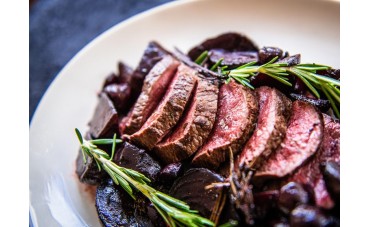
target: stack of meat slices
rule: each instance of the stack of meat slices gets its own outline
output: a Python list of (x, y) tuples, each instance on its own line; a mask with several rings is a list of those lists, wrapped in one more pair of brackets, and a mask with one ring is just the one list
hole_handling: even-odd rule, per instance
[[(155, 43), (151, 43), (148, 53), (144, 54), (141, 65), (145, 65), (146, 76), (137, 76), (138, 72), (143, 72), (139, 66), (132, 75), (137, 77), (125, 80), (131, 88), (136, 84), (143, 84), (141, 92), (135, 92), (124, 112), (118, 113), (119, 119), (114, 114), (114, 130), (118, 130), (122, 139), (143, 149), (152, 156), (157, 158), (161, 165), (181, 162), (185, 160), (193, 167), (209, 169), (218, 172), (223, 164), (228, 163), (231, 152), (235, 158), (235, 167), (247, 166), (255, 171), (254, 182), (265, 182), (271, 179), (283, 183), (293, 181), (309, 186), (313, 189), (316, 206), (330, 210), (334, 205), (326, 186), (320, 168), (321, 163), (329, 161), (340, 162), (340, 128), (339, 123), (309, 103), (290, 99), (284, 91), (273, 84), (266, 86), (258, 86), (256, 90), (252, 90), (232, 80), (227, 84), (198, 70), (190, 64), (170, 53)], [(258, 51), (254, 44), (237, 34), (228, 34), (221, 36), (221, 41), (208, 40), (188, 53), (192, 60), (204, 50), (213, 47), (217, 50), (213, 53), (226, 58), (228, 67), (235, 67), (250, 61), (266, 62), (277, 56), (283, 61), (286, 54), (273, 48), (273, 55), (266, 48)], [(224, 46), (226, 40), (232, 40), (232, 44)], [(107, 96), (103, 94), (100, 98), (107, 102)], [(107, 131), (104, 127), (105, 123), (99, 129)], [(153, 56), (152, 47), (156, 46)], [(113, 122), (107, 118), (107, 124)], [(238, 58), (234, 54), (243, 56)], [(101, 133), (92, 137), (99, 137)]]
[[(330, 207), (330, 199), (321, 197), (329, 196), (321, 182), (322, 178), (319, 169), (319, 163), (328, 159), (326, 153), (334, 154), (335, 160), (339, 162), (339, 149), (334, 150), (329, 147), (332, 139), (329, 135), (333, 129), (329, 124), (328, 115), (323, 122), (323, 114), (316, 108), (307, 102), (297, 101), (293, 102), (277, 89), (265, 86), (252, 90), (232, 81), (227, 84), (208, 79), (168, 54), (154, 66), (145, 79), (141, 94), (127, 117), (122, 120), (121, 125), (122, 138), (126, 139), (158, 157), (161, 162), (167, 164), (178, 162), (190, 158), (193, 166), (216, 170), (227, 160), (230, 149), (237, 158), (237, 165), (245, 164), (252, 168), (257, 169), (254, 179), (263, 180), (290, 177), (302, 183), (309, 183), (315, 188), (317, 204)], [(307, 179), (301, 179), (303, 172), (312, 172)]]

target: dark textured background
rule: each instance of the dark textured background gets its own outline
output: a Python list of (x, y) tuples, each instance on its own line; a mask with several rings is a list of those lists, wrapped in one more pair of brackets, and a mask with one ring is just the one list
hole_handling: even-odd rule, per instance
[(138, 13), (172, 0), (66, 0), (30, 0), (29, 33), (29, 44), (30, 48), (29, 53), (30, 60), (29, 77), (29, 88), (30, 92), (29, 99), (29, 116), (31, 120), (38, 103), (46, 90), (57, 74), (74, 55), (92, 40), (100, 34), (114, 25)]

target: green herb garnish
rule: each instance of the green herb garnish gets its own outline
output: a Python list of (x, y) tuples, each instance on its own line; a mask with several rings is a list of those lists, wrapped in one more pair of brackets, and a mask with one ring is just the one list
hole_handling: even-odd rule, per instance
[[(115, 184), (120, 185), (134, 200), (133, 187), (140, 192), (153, 203), (154, 207), (162, 217), (168, 226), (174, 227), (177, 226), (187, 226), (196, 227), (214, 226), (213, 222), (197, 214), (198, 211), (190, 209), (189, 205), (182, 201), (156, 190), (147, 184), (151, 181), (145, 176), (137, 171), (119, 166), (112, 161), (116, 143), (121, 143), (123, 140), (116, 139), (116, 135), (111, 139), (85, 140), (78, 129), (74, 129), (79, 140), (85, 162), (86, 162), (85, 156), (87, 155), (93, 158), (96, 162), (99, 169), (104, 169), (110, 176), (115, 183)], [(99, 144), (112, 144), (112, 156), (110, 157), (107, 153), (95, 146)]]
[[(339, 107), (340, 105), (340, 83), (339, 81), (329, 77), (317, 74), (317, 70), (326, 70), (332, 67), (311, 63), (313, 64), (301, 64), (290, 66), (286, 63), (277, 63), (278, 57), (275, 57), (270, 61), (262, 65), (257, 65), (257, 62), (250, 62), (234, 69), (227, 69), (227, 66), (219, 67), (222, 62), (222, 58), (209, 69), (216, 72), (217, 72), (224, 78), (226, 83), (229, 83), (231, 79), (232, 79), (241, 84), (252, 89), (255, 89), (250, 83), (250, 77), (257, 76), (261, 73), (266, 75), (288, 86), (292, 86), (288, 79), (293, 75), (299, 78), (317, 98), (321, 98), (319, 91), (321, 91), (329, 101), (335, 114), (339, 119), (340, 113)], [(208, 55), (208, 51), (205, 51), (197, 58), (203, 61)], [(197, 64), (200, 64), (196, 61)]]

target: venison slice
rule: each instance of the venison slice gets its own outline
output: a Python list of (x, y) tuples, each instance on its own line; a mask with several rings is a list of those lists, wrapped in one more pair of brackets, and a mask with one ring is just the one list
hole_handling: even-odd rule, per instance
[(133, 108), (130, 112), (127, 117), (123, 118), (120, 124), (120, 131), (121, 135), (130, 135), (138, 131), (148, 118), (155, 109), (165, 93), (175, 73), (177, 68), (180, 63), (171, 56), (167, 55), (160, 61), (154, 66), (145, 78), (143, 88), (141, 93), (138, 99)]
[(198, 83), (189, 107), (179, 123), (175, 127), (174, 131), (155, 147), (155, 153), (160, 159), (166, 163), (174, 163), (185, 159), (192, 155), (204, 143), (212, 129), (216, 117), (218, 97), (218, 92), (219, 90), (217, 82), (208, 80), (198, 76)]
[(164, 97), (156, 109), (141, 128), (141, 129), (129, 137), (131, 141), (151, 151), (157, 143), (174, 127), (179, 120), (184, 110), (186, 105), (190, 98), (193, 90), (195, 87), (197, 82), (197, 78), (194, 70), (183, 64), (181, 64), (178, 68), (177, 72), (168, 88)]
[(163, 48), (160, 44), (154, 41), (151, 41), (147, 46), (144, 52), (138, 65), (133, 72), (129, 78), (128, 82), (130, 86), (132, 89), (132, 93), (130, 99), (130, 108), (138, 98), (141, 92), (143, 86), (144, 80), (147, 75), (154, 66), (155, 65), (166, 56), (169, 55), (169, 52)]
[(239, 84), (232, 80), (230, 83), (222, 85), (219, 92), (218, 108), (215, 123), (207, 142), (203, 145), (192, 160), (192, 164), (196, 166), (205, 167), (213, 169), (217, 168), (220, 164), (226, 160), (229, 155), (229, 148), (233, 151), (234, 155), (240, 151), (246, 141), (250, 136), (255, 126), (257, 120), (258, 108), (258, 102), (254, 92), (250, 89)]
[(333, 161), (340, 164), (340, 124), (329, 116), (323, 113), (325, 127), (324, 128), (324, 132), (323, 141), (319, 151), (315, 154), (314, 158), (296, 171), (289, 179), (289, 181), (293, 181), (308, 185), (312, 188), (314, 192), (315, 202), (317, 206), (327, 209), (330, 209), (334, 207), (334, 203), (328, 191), (322, 174), (320, 170), (320, 164), (325, 163), (329, 161)]
[(246, 144), (237, 160), (236, 168), (237, 167), (245, 165), (251, 168), (258, 168), (280, 144), (285, 137), (288, 121), (291, 111), (292, 102), (284, 95), (276, 89), (270, 87), (264, 86), (256, 89), (259, 105), (259, 113), (257, 126), (253, 134)]
[(324, 132), (322, 115), (313, 105), (300, 101), (294, 101), (292, 107), (292, 114), (288, 124), (286, 135), (280, 146), (270, 157), (266, 162), (265, 161), (256, 173), (255, 178), (257, 179), (272, 178), (280, 178), (290, 174), (304, 163), (308, 159), (315, 154), (320, 146)]

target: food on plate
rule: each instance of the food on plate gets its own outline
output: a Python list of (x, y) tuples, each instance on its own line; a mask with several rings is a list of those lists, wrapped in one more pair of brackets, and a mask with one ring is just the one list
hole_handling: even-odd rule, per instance
[(310, 104), (300, 101), (294, 101), (292, 105), (292, 113), (289, 120), (285, 137), (279, 146), (259, 168), (254, 176), (258, 178), (267, 177), (283, 177), (293, 172), (315, 153), (318, 150), (322, 140), (323, 132), (322, 114), (318, 112), (319, 111)]
[(291, 113), (291, 100), (289, 99), (276, 89), (267, 86), (263, 86), (256, 89), (255, 92), (258, 98), (259, 111), (257, 124), (251, 137), (247, 142), (238, 157), (237, 163), (243, 164), (242, 163), (253, 168), (258, 168), (266, 160), (267, 160), (271, 153), (278, 147), (285, 136), (287, 127), (287, 122)]
[(157, 143), (161, 141), (164, 136), (176, 125), (184, 111), (186, 106), (190, 99), (196, 84), (196, 78), (193, 74), (193, 71), (188, 67), (183, 64), (178, 66), (177, 71), (169, 85), (166, 89), (161, 89), (166, 91), (156, 109), (152, 112), (150, 116), (138, 131), (129, 136), (129, 140), (146, 148), (151, 151)]
[(179, 62), (170, 56), (166, 56), (152, 68), (145, 79), (143, 87), (139, 97), (134, 106), (127, 117), (125, 117), (121, 123), (121, 133), (130, 135), (138, 131), (141, 127), (146, 121), (159, 103), (174, 75), (174, 73), (177, 69)]
[[(333, 182), (339, 182), (339, 171), (335, 170), (335, 168), (338, 168), (340, 163), (340, 124), (329, 116), (322, 113), (324, 121), (324, 132), (322, 140), (321, 146), (314, 156), (311, 161), (304, 165), (294, 174), (290, 178), (290, 179), (300, 183), (310, 185), (314, 191), (315, 199), (316, 204), (321, 207), (328, 209), (333, 208), (334, 203), (327, 189), (327, 186), (331, 187), (333, 184), (329, 182), (335, 181)], [(320, 166), (322, 163), (326, 165), (325, 171), (322, 171)], [(325, 173), (328, 178), (326, 182), (324, 181), (324, 177)], [(339, 192), (338, 187), (333, 187), (336, 192)], [(337, 176), (334, 179), (331, 176)]]
[(230, 148), (234, 154), (238, 153), (242, 146), (250, 136), (257, 118), (258, 105), (257, 100), (252, 90), (239, 84), (232, 80), (229, 84), (222, 84), (219, 90), (218, 108), (214, 125), (213, 130), (209, 136), (207, 142), (197, 151), (191, 163), (196, 166), (201, 166), (215, 169), (216, 168), (227, 159), (228, 151)]
[(197, 85), (188, 104), (187, 112), (177, 124), (175, 128), (160, 142), (156, 146), (154, 150), (156, 154), (163, 162), (170, 163), (174, 163), (187, 158), (197, 151), (200, 146), (204, 143), (212, 129), (216, 118), (217, 107), (219, 88), (219, 83), (215, 81), (211, 81), (206, 78), (197, 75)]
[(314, 64), (301, 64), (301, 54), (292, 55), (276, 47), (259, 47), (246, 36), (236, 33), (226, 33), (208, 39), (193, 48), (186, 54), (177, 49), (172, 52), (163, 48), (157, 41), (149, 43), (137, 67), (133, 69), (122, 62), (118, 62), (118, 73), (108, 75), (98, 96), (99, 100), (85, 137), (76, 129), (81, 146), (76, 162), (77, 166), (76, 172), (81, 182), (98, 186), (96, 193), (96, 209), (102, 225), (107, 226), (307, 226), (339, 226), (340, 180), (340, 71), (324, 65)]

